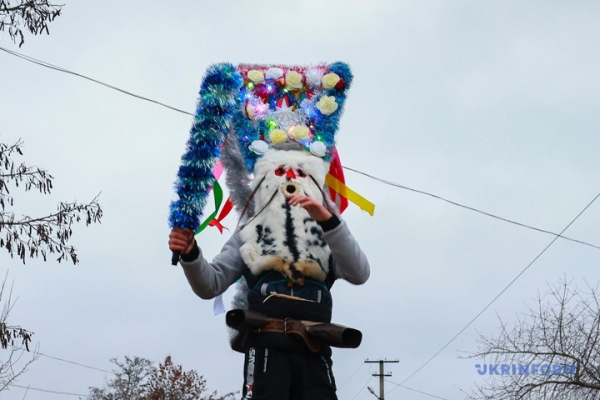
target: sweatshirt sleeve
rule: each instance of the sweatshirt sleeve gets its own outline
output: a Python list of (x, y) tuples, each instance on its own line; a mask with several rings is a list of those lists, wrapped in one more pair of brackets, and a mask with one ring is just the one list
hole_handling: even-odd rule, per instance
[(328, 230), (324, 230), (324, 238), (331, 250), (334, 259), (335, 277), (343, 279), (353, 284), (361, 284), (366, 282), (370, 275), (370, 268), (368, 260), (355, 239), (352, 235), (346, 223), (342, 220), (335, 228)]
[(237, 231), (225, 244), (219, 254), (210, 263), (204, 258), (201, 250), (199, 250), (197, 258), (190, 261), (180, 260), (185, 275), (191, 287), (195, 294), (204, 299), (211, 299), (226, 291), (228, 287), (241, 277), (245, 265), (241, 257), (239, 250), (241, 244)]

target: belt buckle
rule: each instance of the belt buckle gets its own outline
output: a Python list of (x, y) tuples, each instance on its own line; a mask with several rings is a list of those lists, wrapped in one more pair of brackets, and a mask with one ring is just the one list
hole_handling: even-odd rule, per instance
[(285, 318), (283, 322), (284, 322), (284, 330), (283, 332), (286, 336), (287, 334), (287, 326), (289, 319), (290, 318)]

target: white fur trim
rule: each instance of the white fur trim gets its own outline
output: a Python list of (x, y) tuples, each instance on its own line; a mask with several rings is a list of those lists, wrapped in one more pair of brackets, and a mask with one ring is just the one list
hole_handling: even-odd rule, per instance
[[(307, 176), (303, 177), (298, 176), (292, 181), (300, 187), (300, 192), (308, 196), (324, 201), (320, 190), (308, 175), (312, 175), (322, 188), (328, 168), (328, 163), (303, 151), (269, 149), (256, 165), (254, 185), (261, 184), (255, 195), (255, 212), (259, 214), (254, 218), (241, 230), (240, 234), (243, 244), (240, 249), (241, 256), (254, 275), (266, 270), (277, 270), (294, 281), (302, 282), (302, 278), (297, 279), (298, 275), (323, 281), (328, 273), (330, 250), (324, 241), (321, 229), (304, 208), (297, 206), (289, 206), (279, 186), (288, 181), (285, 175), (279, 177), (275, 172), (281, 165), (286, 171), (291, 168), (294, 172), (301, 168)], [(294, 243), (287, 243), (291, 235)]]

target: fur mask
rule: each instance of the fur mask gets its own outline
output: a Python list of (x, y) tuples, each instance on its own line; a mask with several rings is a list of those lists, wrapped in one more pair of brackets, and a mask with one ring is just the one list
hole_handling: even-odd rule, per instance
[(269, 149), (256, 163), (253, 187), (255, 191), (254, 202), (255, 216), (241, 229), (240, 236), (244, 243), (240, 250), (242, 257), (253, 274), (257, 275), (266, 270), (274, 270), (279, 271), (293, 282), (302, 285), (306, 276), (319, 281), (324, 281), (329, 271), (331, 252), (324, 239), (322, 229), (309, 215), (305, 209), (299, 206), (290, 206), (286, 198), (286, 194), (301, 194), (317, 199), (321, 204), (325, 201), (322, 190), (329, 163), (312, 155), (303, 149), (297, 150)]

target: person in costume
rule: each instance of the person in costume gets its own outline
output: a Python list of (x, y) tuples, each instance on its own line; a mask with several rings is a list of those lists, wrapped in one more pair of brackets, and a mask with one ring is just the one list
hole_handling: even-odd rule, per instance
[[(347, 87), (340, 91), (323, 79), (328, 71), (327, 65), (317, 71), (321, 83), (317, 84), (311, 74), (315, 69), (290, 69), (286, 72), (280, 67), (238, 67), (237, 71), (244, 79), (241, 92), (236, 98), (240, 108), (232, 114), (232, 126), (223, 144), (223, 162), (233, 203), (241, 216), (239, 226), (211, 263), (206, 260), (194, 237), (195, 229), (173, 224), (169, 239), (169, 249), (179, 253), (179, 261), (192, 290), (202, 299), (211, 299), (221, 294), (242, 277), (246, 282), (244, 295), (247, 308), (274, 321), (305, 321), (309, 324), (331, 322), (333, 304), (330, 290), (335, 280), (342, 279), (354, 284), (367, 282), (370, 272), (368, 260), (331, 200), (325, 182), (329, 169), (333, 138), (317, 140), (327, 136), (327, 118), (338, 110), (338, 103), (344, 103), (342, 97), (330, 96), (334, 103), (324, 107), (320, 115), (311, 117), (310, 111), (321, 110), (322, 99), (334, 89), (341, 96)], [(243, 398), (262, 400), (326, 400), (337, 399), (335, 383), (331, 369), (331, 347), (324, 345), (312, 345), (309, 339), (288, 334), (286, 330), (271, 324), (264, 328), (249, 330), (231, 346), (245, 353)], [(344, 64), (329, 66), (330, 73), (339, 77), (333, 70), (345, 73), (345, 86), (352, 78)], [(251, 184), (249, 171), (254, 176)]]

